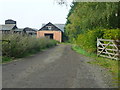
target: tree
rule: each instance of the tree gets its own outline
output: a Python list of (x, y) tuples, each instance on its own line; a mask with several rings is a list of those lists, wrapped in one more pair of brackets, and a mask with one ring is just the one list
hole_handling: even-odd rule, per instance
[[(119, 12), (117, 11), (120, 11), (118, 5), (120, 4), (117, 2), (73, 2), (71, 8), (71, 9), (68, 14), (65, 30), (66, 30), (66, 34), (68, 35), (69, 39), (74, 38), (76, 38), (78, 34), (83, 33), (84, 33), (88, 30), (90, 30), (100, 27), (98, 28), (111, 29), (119, 28), (120, 26), (118, 25), (118, 21), (120, 17), (119, 18)], [(116, 16), (117, 14), (118, 16)]]

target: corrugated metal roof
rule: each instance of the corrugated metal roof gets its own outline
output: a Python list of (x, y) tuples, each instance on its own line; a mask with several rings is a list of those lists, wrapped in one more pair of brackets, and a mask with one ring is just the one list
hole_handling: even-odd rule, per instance
[(14, 29), (15, 26), (17, 28), (15, 24), (6, 24), (4, 25), (0, 25), (0, 30), (10, 30)]

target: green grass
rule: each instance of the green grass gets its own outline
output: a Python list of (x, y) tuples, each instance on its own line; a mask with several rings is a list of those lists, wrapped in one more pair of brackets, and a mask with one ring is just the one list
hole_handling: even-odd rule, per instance
[(2, 63), (6, 63), (12, 61), (14, 59), (10, 57), (3, 56), (2, 59)]
[[(83, 49), (77, 46), (76, 46), (75, 45), (72, 47), (72, 49), (79, 53), (85, 55), (85, 56), (91, 56), (91, 54), (82, 49)], [(93, 54), (92, 55), (93, 55)]]
[(101, 57), (97, 57), (97, 55), (93, 53), (89, 53), (79, 47), (75, 45), (74, 46), (73, 44), (72, 49), (81, 54), (89, 57), (93, 58), (94, 60), (87, 63), (94, 64), (96, 64), (105, 68), (108, 69), (109, 73), (110, 71), (114, 77), (112, 78), (116, 81), (113, 83), (119, 83), (120, 85), (120, 69), (118, 65), (120, 65), (117, 63), (120, 63), (120, 61), (113, 60)]
[(71, 43), (67, 42), (62, 42), (59, 44), (71, 45)]
[(37, 53), (37, 52), (41, 52), (39, 51), (34, 51), (36, 50), (32, 51), (28, 53), (24, 53), (24, 54), (19, 56), (18, 58), (12, 57), (2, 56), (2, 63), (7, 63), (15, 60), (16, 59), (22, 58), (25, 57), (30, 56)]

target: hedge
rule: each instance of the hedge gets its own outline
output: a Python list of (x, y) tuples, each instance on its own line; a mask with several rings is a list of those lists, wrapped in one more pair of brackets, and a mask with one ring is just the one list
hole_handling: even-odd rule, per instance
[(106, 30), (108, 29), (101, 29), (103, 30), (99, 29), (94, 29), (96, 30), (90, 30), (83, 34), (79, 34), (76, 40), (76, 44), (83, 49), (89, 52), (90, 53), (96, 53), (97, 38), (109, 39), (113, 39), (116, 40), (120, 39), (120, 29), (112, 29)]
[(16, 58), (24, 56), (26, 53), (30, 53), (39, 51), (45, 48), (51, 47), (56, 45), (56, 41), (55, 40), (51, 40), (47, 38), (38, 38), (30, 36), (24, 35), (25, 36), (17, 34), (13, 34), (11, 35), (3, 35), (3, 38), (1, 39), (5, 40), (9, 40), (7, 41), (3, 41), (2, 44), (2, 52), (3, 56), (12, 57)]

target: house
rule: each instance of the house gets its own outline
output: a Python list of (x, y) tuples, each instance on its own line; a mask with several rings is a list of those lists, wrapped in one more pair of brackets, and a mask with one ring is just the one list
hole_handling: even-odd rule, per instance
[(45, 37), (56, 40), (60, 42), (62, 42), (62, 37), (64, 30), (64, 24), (53, 24), (50, 22), (47, 24), (43, 24), (42, 28), (37, 31), (37, 38), (41, 37)]
[(14, 30), (18, 28), (17, 27), (15, 24), (6, 24), (4, 25), (0, 25), (1, 28), (0, 31), (2, 34), (7, 34), (14, 33)]
[(32, 28), (27, 27), (23, 29), (23, 32), (28, 35), (32, 35), (33, 36), (37, 34), (37, 29), (34, 29)]
[(7, 20), (5, 20), (5, 25), (0, 25), (1, 29), (0, 27), (0, 32), (3, 34), (7, 34), (14, 33), (14, 30), (17, 29), (16, 22), (16, 21), (9, 19)]
[(15, 24), (16, 26), (16, 21), (15, 21), (11, 19), (7, 19), (9, 20), (5, 20), (5, 24)]
[(17, 22), (11, 19), (7, 19), (9, 20), (5, 20), (5, 25), (0, 25), (0, 33), (5, 34), (11, 34), (15, 33), (22, 34), (32, 35), (36, 35), (36, 33), (37, 29), (27, 28), (29, 27), (23, 28), (17, 28), (16, 23)]
[(24, 28), (16, 28), (18, 29), (14, 29), (14, 33), (23, 34), (24, 34), (23, 29)]

